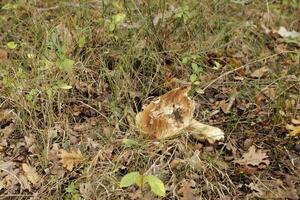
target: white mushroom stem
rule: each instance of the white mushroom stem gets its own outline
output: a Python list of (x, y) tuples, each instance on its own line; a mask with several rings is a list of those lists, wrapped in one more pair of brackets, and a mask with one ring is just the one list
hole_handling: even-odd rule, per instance
[(188, 131), (192, 134), (194, 138), (198, 140), (202, 140), (207, 139), (209, 143), (213, 143), (216, 141), (223, 140), (224, 138), (224, 132), (220, 129), (219, 128), (204, 124), (197, 121), (193, 119), (190, 124), (188, 128)]

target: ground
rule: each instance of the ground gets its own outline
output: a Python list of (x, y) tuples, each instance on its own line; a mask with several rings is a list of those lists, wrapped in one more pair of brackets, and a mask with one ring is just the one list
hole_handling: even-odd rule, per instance
[[(300, 31), (300, 6), (297, 0), (235, 1), (221, 0), (217, 1), (135, 0), (130, 1), (112, 0), (73, 0), (67, 1), (53, 0), (19, 1), (1, 0), (0, 5), (0, 193), (1, 199), (219, 199), (298, 199), (300, 188), (300, 145), (297, 130), (300, 113), (300, 41), (299, 37), (287, 37), (277, 32), (282, 27), (295, 34)], [(225, 139), (212, 144), (194, 139), (187, 133), (172, 139), (160, 141), (151, 140), (140, 134), (135, 124), (135, 116), (147, 103), (175, 87), (169, 82), (175, 79), (193, 84), (189, 94), (196, 102), (195, 119), (220, 128), (225, 131)], [(157, 177), (165, 184), (166, 196), (161, 198), (152, 193), (147, 185), (140, 190), (138, 186), (120, 187), (122, 177), (133, 171)], [(289, 129), (294, 129), (293, 135)]]

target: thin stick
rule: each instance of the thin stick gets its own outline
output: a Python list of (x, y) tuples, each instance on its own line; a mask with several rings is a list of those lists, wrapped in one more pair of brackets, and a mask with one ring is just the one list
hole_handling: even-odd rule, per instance
[(230, 74), (242, 69), (251, 65), (255, 63), (260, 62), (264, 60), (269, 59), (273, 57), (277, 56), (281, 54), (295, 52), (293, 51), (286, 51), (282, 52), (268, 56), (251, 62), (241, 66), (237, 68), (226, 72), (222, 74), (218, 77), (212, 81), (206, 86), (203, 88), (203, 92), (204, 91), (216, 82), (222, 78)]

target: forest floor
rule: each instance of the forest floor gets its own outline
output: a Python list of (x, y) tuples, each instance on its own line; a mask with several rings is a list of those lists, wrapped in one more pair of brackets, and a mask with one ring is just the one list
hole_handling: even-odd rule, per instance
[[(75, 0), (69, 1), (53, 0), (33, 1), (23, 0), (17, 1), (1, 0), (0, 9), (0, 199), (179, 199), (184, 200), (217, 199), (221, 200), (238, 199), (298, 199), (300, 188), (300, 62), (300, 6), (297, 0), (267, 1), (190, 0), (186, 1), (166, 0), (134, 0), (130, 1), (112, 0)], [(187, 133), (172, 139), (161, 141), (150, 140), (141, 135), (135, 124), (135, 116), (150, 100), (172, 89), (169, 83), (173, 78), (192, 83), (192, 89), (189, 94), (196, 101), (195, 118), (200, 121), (221, 128), (225, 133), (225, 139), (214, 144), (195, 140)], [(141, 189), (136, 185), (120, 188), (120, 180), (127, 174), (134, 171), (157, 177), (163, 182), (166, 192), (165, 197), (159, 197), (150, 191), (149, 184)]]

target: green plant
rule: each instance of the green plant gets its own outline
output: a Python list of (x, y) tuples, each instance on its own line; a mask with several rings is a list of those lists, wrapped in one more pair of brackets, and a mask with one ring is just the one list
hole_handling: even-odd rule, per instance
[(190, 9), (188, 5), (184, 5), (186, 6), (179, 7), (175, 12), (175, 18), (182, 19), (184, 23), (185, 24), (186, 24), (188, 20), (192, 17)]
[(18, 46), (17, 45), (14, 41), (11, 41), (7, 43), (7, 47), (10, 49), (14, 49)]
[(113, 15), (111, 20), (109, 24), (109, 30), (110, 32), (114, 32), (118, 25), (119, 25), (125, 20), (126, 16), (126, 14), (124, 13), (119, 13), (114, 15)]
[(138, 185), (141, 190), (143, 190), (143, 186), (147, 183), (148, 183), (150, 187), (152, 192), (157, 195), (163, 197), (165, 196), (165, 188), (164, 184), (158, 177), (151, 175), (142, 175), (138, 172), (133, 172), (126, 174), (122, 179), (120, 183), (120, 187), (128, 187), (134, 184)]
[(67, 200), (81, 200), (82, 198), (81, 199), (79, 192), (77, 184), (76, 186), (74, 182), (71, 182), (65, 190), (66, 194), (67, 193), (64, 199)]
[(199, 83), (198, 79), (199, 75), (201, 75), (203, 72), (203, 67), (198, 64), (197, 63), (198, 58), (199, 60), (199, 56), (197, 55), (190, 55), (190, 56), (182, 58), (181, 63), (181, 64), (186, 65), (190, 65), (192, 69), (192, 74), (190, 76), (190, 81), (194, 84), (198, 85)]

